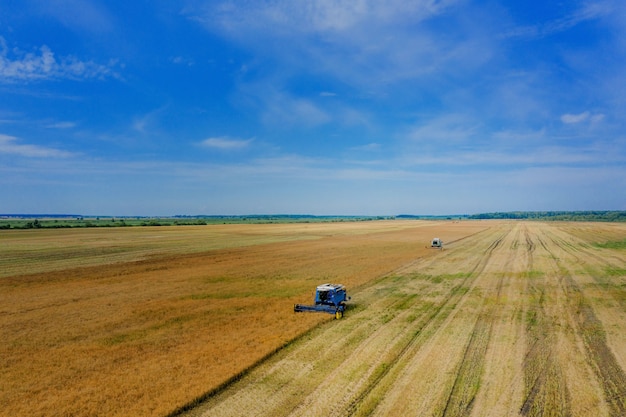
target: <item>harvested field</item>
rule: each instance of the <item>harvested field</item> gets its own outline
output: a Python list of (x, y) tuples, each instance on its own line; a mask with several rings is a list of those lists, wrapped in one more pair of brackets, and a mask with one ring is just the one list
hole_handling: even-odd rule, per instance
[[(626, 225), (594, 223), (377, 221), (373, 222), (73, 230), (0, 231), (0, 337), (0, 415), (52, 416), (57, 415), (321, 416), (521, 416), (624, 416), (626, 407)], [(344, 319), (334, 321), (330, 315), (292, 313), (293, 302), (309, 302), (316, 284), (335, 281), (347, 285), (352, 301)], [(445, 241), (444, 251), (426, 248), (434, 235)]]
[(444, 251), (433, 251), (434, 256), (422, 256), (361, 288), (353, 295), (359, 304), (341, 321), (329, 322), (302, 337), (255, 368), (249, 374), (188, 412), (189, 416), (480, 416), (626, 416), (626, 313), (626, 254), (624, 247), (626, 224), (487, 222), (481, 231), (449, 244)]

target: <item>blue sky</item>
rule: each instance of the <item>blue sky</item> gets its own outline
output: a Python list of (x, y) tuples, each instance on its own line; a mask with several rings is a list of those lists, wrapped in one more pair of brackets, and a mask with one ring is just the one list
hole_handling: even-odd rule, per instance
[(626, 3), (621, 0), (578, 1), (366, 0), (231, 0), (132, 1), (60, 0), (3, 0), (0, 4), (0, 213), (75, 213), (87, 215), (301, 214), (336, 215), (452, 214), (523, 210), (626, 210)]

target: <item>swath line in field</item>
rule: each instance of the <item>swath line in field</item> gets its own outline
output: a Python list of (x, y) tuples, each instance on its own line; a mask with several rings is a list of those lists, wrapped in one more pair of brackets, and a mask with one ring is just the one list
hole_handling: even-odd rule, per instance
[[(585, 348), (586, 359), (597, 376), (605, 395), (605, 399), (609, 407), (610, 415), (616, 417), (626, 415), (626, 374), (617, 361), (613, 353), (607, 344), (606, 335), (601, 322), (596, 316), (592, 306), (572, 276), (568, 267), (555, 256), (552, 252), (548, 250), (546, 245), (542, 242), (547, 251), (551, 253), (555, 263), (561, 272), (560, 281), (568, 300), (569, 313), (577, 327)], [(560, 246), (568, 255), (580, 261), (569, 245)], [(553, 238), (555, 244), (559, 243), (559, 239)]]
[(374, 411), (378, 404), (377, 398), (381, 398), (391, 387), (391, 384), (383, 384), (382, 381), (387, 378), (392, 378), (401, 371), (421, 347), (420, 335), (432, 333), (429, 329), (437, 328), (455, 309), (459, 302), (468, 295), (468, 291), (460, 291), (468, 286), (467, 285), (475, 280), (483, 271), (494, 251), (500, 244), (508, 232), (506, 232), (493, 241), (486, 250), (484, 256), (480, 258), (462, 283), (453, 289), (446, 300), (442, 303), (438, 307), (423, 325), (414, 333), (389, 367), (366, 387), (359, 395), (354, 398), (344, 415), (351, 416), (368, 416)]
[[(500, 273), (493, 297), (485, 297), (469, 341), (456, 373), (456, 377), (442, 414), (445, 417), (469, 416), (471, 412), (473, 404), (481, 384), (481, 380), (483, 376), (487, 350), (492, 336), (492, 332), (496, 315), (496, 308), (500, 306), (502, 290), (505, 279), (508, 275)], [(519, 245), (519, 235), (522, 231), (518, 230), (516, 235), (511, 240), (509, 254), (503, 265), (510, 265), (516, 256)], [(527, 269), (532, 267), (532, 254), (534, 247), (528, 234), (528, 230), (524, 227), (523, 231), (526, 243), (526, 254), (528, 258)], [(493, 250), (499, 247), (504, 237), (492, 245)], [(482, 269), (486, 270), (487, 262)]]

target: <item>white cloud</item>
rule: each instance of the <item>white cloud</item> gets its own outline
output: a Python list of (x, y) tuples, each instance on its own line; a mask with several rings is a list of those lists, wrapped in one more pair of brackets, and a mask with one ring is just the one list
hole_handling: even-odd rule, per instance
[(377, 143), (370, 143), (363, 145), (350, 148), (353, 150), (360, 151), (375, 151), (381, 149), (381, 144)]
[(562, 115), (560, 118), (563, 123), (568, 124), (576, 124), (584, 122), (589, 122), (595, 124), (600, 122), (605, 119), (605, 115), (600, 113), (596, 114), (592, 114), (590, 111), (586, 111), (578, 114), (571, 114), (567, 113)]
[[(90, 0), (46, 0), (40, 1), (30, 2), (33, 12), (48, 17), (52, 17), (65, 26), (70, 29), (77, 32), (92, 34), (110, 33), (117, 29), (115, 24), (115, 20), (106, 7), (106, 2), (101, 2)], [(26, 8), (29, 1), (24, 1), (25, 5)]]
[[(432, 0), (393, 0), (382, 2), (371, 0), (348, 0), (332, 1), (326, 0), (300, 1), (276, 0), (239, 3), (231, 2), (205, 2), (203, 7), (188, 8), (183, 12), (191, 19), (200, 22), (208, 31), (215, 32), (248, 48), (279, 60), (282, 71), (299, 70), (312, 71), (318, 74), (329, 74), (349, 84), (370, 89), (427, 74), (435, 74), (443, 69), (458, 71), (461, 66), (465, 71), (482, 63), (491, 56), (490, 37), (476, 34), (475, 25), (458, 26), (445, 37), (439, 36), (437, 32), (422, 23), (432, 18), (455, 12), (452, 6), (459, 2), (455, 0), (440, 1)], [(463, 65), (449, 65), (461, 61)]]
[(582, 122), (588, 119), (590, 115), (590, 111), (585, 111), (585, 112), (578, 114), (563, 114), (561, 117), (561, 121), (566, 124), (574, 124)]
[(73, 122), (65, 121), (64, 122), (60, 122), (52, 123), (46, 126), (47, 128), (60, 129), (70, 129), (75, 127), (77, 123)]
[(209, 148), (216, 149), (227, 151), (230, 150), (239, 150), (243, 149), (247, 147), (251, 144), (254, 139), (249, 139), (245, 140), (239, 139), (235, 139), (227, 137), (212, 137), (206, 139), (201, 142), (201, 146)]
[(591, 144), (583, 148), (573, 148), (562, 146), (536, 146), (526, 147), (522, 146), (506, 147), (499, 149), (484, 148), (478, 147), (467, 149), (422, 152), (404, 155), (397, 164), (401, 166), (413, 167), (437, 165), (444, 170), (454, 167), (495, 167), (507, 169), (516, 169), (523, 167), (543, 166), (548, 167), (571, 166), (589, 167), (611, 165), (622, 165), (626, 160), (618, 144), (614, 145)]
[(193, 58), (189, 58), (180, 56), (175, 56), (177, 57), (170, 57), (170, 62), (177, 65), (185, 65), (189, 67), (193, 66), (195, 64), (195, 60)]
[(277, 0), (273, 1), (259, 1), (236, 4), (228, 1), (206, 1), (204, 7), (190, 7), (183, 11), (189, 17), (199, 21), (214, 29), (216, 25), (222, 30), (234, 34), (242, 29), (248, 28), (254, 31), (269, 27), (276, 31), (286, 33), (290, 31), (323, 33), (332, 32), (342, 32), (357, 26), (370, 26), (374, 24), (387, 24), (400, 18), (405, 22), (415, 23), (439, 13), (454, 1), (423, 0), (419, 1), (392, 0), (382, 3), (375, 0), (321, 0), (305, 1)]
[(264, 111), (263, 120), (270, 124), (302, 124), (310, 126), (325, 124), (331, 120), (331, 116), (313, 102), (309, 100), (292, 97), (286, 94), (279, 94), (271, 99)]
[(332, 121), (332, 115), (314, 101), (308, 98), (301, 98), (293, 95), (288, 92), (278, 88), (270, 83), (261, 82), (263, 83), (245, 84), (240, 85), (239, 92), (244, 99), (246, 105), (251, 105), (259, 111), (261, 120), (266, 124), (274, 126), (319, 126)]
[(592, 123), (598, 123), (605, 119), (605, 115), (603, 114), (595, 114), (590, 117), (591, 124)]
[(547, 129), (543, 128), (535, 131), (526, 131), (504, 130), (493, 133), (493, 138), (503, 141), (528, 142), (541, 140), (545, 139)]
[(477, 134), (479, 126), (477, 122), (463, 115), (453, 114), (441, 116), (418, 126), (414, 127), (408, 136), (412, 141), (423, 142), (434, 141), (433, 143), (440, 142), (446, 144), (452, 142), (463, 142), (472, 138)]
[(82, 61), (75, 57), (71, 56), (57, 58), (50, 48), (44, 44), (35, 52), (25, 52), (15, 48), (9, 51), (5, 39), (0, 36), (0, 82), (9, 83), (53, 79), (71, 79), (75, 80), (88, 79), (100, 79), (108, 77), (119, 77), (114, 70), (116, 62), (112, 61), (105, 65), (98, 64), (92, 61)]
[(19, 144), (17, 137), (1, 134), (0, 135), (0, 153), (17, 155), (26, 157), (47, 158), (65, 158), (73, 156), (72, 153), (52, 148), (35, 145), (25, 144)]
[(502, 35), (503, 38), (525, 38), (529, 39), (542, 38), (558, 33), (566, 31), (586, 21), (598, 19), (606, 17), (618, 12), (620, 4), (610, 1), (585, 2), (581, 7), (576, 9), (560, 18), (530, 26), (520, 26), (512, 28)]
[(142, 134), (145, 134), (158, 125), (163, 114), (169, 108), (165, 105), (142, 115), (136, 116), (135, 117), (132, 122), (132, 129)]

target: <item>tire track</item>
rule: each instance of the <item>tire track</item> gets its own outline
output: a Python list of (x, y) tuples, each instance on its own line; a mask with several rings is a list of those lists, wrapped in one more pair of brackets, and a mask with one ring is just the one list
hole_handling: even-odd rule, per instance
[[(534, 417), (534, 416), (553, 415), (568, 416), (572, 415), (569, 393), (563, 371), (560, 367), (555, 350), (558, 344), (559, 323), (556, 318), (559, 314), (558, 305), (555, 301), (555, 284), (550, 282), (550, 277), (543, 273), (538, 276), (528, 278), (528, 299), (530, 304), (526, 314), (527, 352), (523, 362), (525, 394), (520, 410), (520, 415)], [(540, 236), (536, 235), (537, 240), (543, 251), (549, 255), (553, 262), (557, 259)], [(527, 241), (534, 251), (536, 246), (528, 236)]]
[[(500, 245), (509, 231), (505, 231), (489, 244), (485, 251), (485, 255), (479, 259), (465, 279), (451, 291), (448, 297), (437, 308), (424, 324), (415, 332), (393, 361), (393, 365), (388, 368), (374, 380), (357, 396), (351, 402), (344, 415), (349, 416), (367, 416), (373, 413), (378, 404), (377, 399), (383, 398), (388, 391), (392, 388), (392, 384), (382, 382), (385, 378), (394, 379), (406, 366), (425, 342), (427, 338), (419, 338), (424, 334), (434, 334), (434, 329), (439, 328), (452, 312), (456, 311), (457, 306), (471, 291), (461, 291), (475, 281), (483, 272), (493, 253)], [(487, 345), (490, 325), (477, 324), (465, 351), (465, 360), (460, 361), (465, 364), (463, 374), (472, 381), (469, 385), (475, 385), (475, 379), (481, 375), (476, 370), (481, 367)], [(458, 388), (458, 393), (464, 391), (460, 382)], [(462, 394), (459, 398), (466, 398)]]
[[(559, 272), (559, 282), (568, 302), (568, 312), (577, 329), (577, 333), (582, 338), (587, 363), (591, 366), (599, 381), (609, 408), (611, 417), (626, 416), (626, 374), (619, 364), (607, 343), (605, 331), (601, 322), (597, 317), (591, 304), (573, 277), (570, 269), (567, 265), (571, 263), (562, 261), (542, 242), (543, 246), (552, 257)], [(548, 237), (553, 243), (561, 248), (565, 254), (574, 260), (577, 265), (585, 260), (577, 255), (578, 250), (571, 245), (559, 245), (564, 241), (552, 234)]]
[[(496, 285), (494, 297), (485, 297), (484, 301), (459, 366), (454, 383), (447, 400), (442, 417), (455, 417), (466, 416), (470, 414), (475, 398), (480, 387), (483, 374), (487, 350), (491, 337), (495, 319), (495, 309), (500, 303), (502, 290), (505, 279), (505, 274), (500, 274)], [(518, 236), (521, 231), (517, 231), (510, 244), (510, 253), (504, 265), (508, 265), (516, 255), (519, 241)], [(490, 246), (492, 253), (498, 248), (509, 233), (497, 240)], [(481, 275), (485, 270), (489, 260), (488, 258), (481, 268)]]
[[(579, 246), (570, 245), (566, 246), (572, 250), (565, 250), (571, 257), (575, 259), (575, 263), (582, 266), (598, 285), (600, 288), (610, 288), (609, 294), (615, 302), (619, 304), (623, 307), (626, 307), (626, 290), (622, 284), (616, 285), (613, 281), (606, 276), (606, 271), (616, 271), (620, 271), (624, 270), (624, 260), (612, 257), (616, 262), (608, 262), (609, 257), (602, 257), (595, 251), (588, 249), (588, 245), (579, 242)], [(565, 241), (565, 239), (555, 237), (557, 242)], [(594, 265), (590, 264), (589, 259), (594, 260)]]

